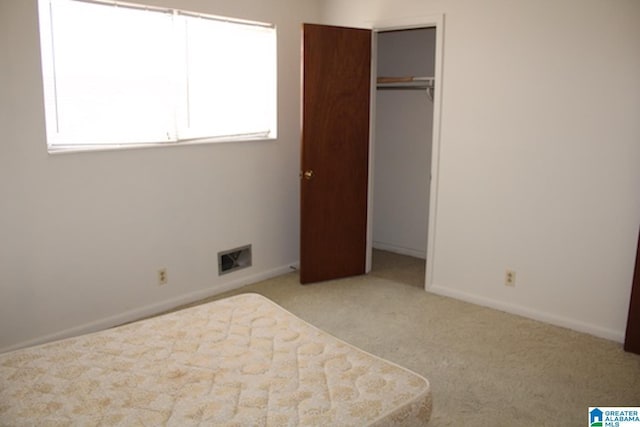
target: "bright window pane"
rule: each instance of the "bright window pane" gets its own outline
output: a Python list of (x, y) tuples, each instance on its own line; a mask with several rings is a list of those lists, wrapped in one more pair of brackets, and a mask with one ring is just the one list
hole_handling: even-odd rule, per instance
[(267, 25), (242, 22), (174, 10), (161, 10), (142, 6), (103, 4), (78, 0), (40, 0), (42, 54), (48, 143), (50, 148), (86, 145), (117, 145), (173, 142), (190, 139), (217, 140), (251, 138), (275, 138), (277, 118), (277, 60), (275, 28)]
[(212, 135), (216, 136), (261, 133), (268, 135), (275, 131), (275, 93), (276, 59), (275, 29), (203, 19), (186, 17), (187, 42), (188, 116), (184, 132), (187, 137)]
[(168, 140), (167, 132), (173, 133), (175, 80), (170, 62), (173, 23), (171, 14), (71, 1), (57, 3), (52, 15), (54, 64), (58, 139), (67, 143), (135, 143)]

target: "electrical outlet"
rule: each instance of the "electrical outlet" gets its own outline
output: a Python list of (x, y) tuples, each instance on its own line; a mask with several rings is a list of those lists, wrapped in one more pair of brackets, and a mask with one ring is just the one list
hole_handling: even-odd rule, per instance
[(167, 269), (165, 268), (163, 268), (158, 270), (158, 285), (164, 285), (168, 283)]
[(506, 270), (505, 277), (505, 286), (514, 287), (515, 287), (516, 276), (516, 272), (512, 270)]

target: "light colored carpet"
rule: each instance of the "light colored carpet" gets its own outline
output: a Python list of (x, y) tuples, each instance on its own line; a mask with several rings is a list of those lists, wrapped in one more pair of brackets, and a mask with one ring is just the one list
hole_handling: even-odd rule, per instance
[(539, 426), (544, 425), (587, 426), (588, 406), (640, 406), (640, 356), (624, 352), (619, 344), (535, 321), (428, 293), (423, 290), (424, 261), (375, 250), (373, 272), (368, 275), (304, 286), (300, 285), (295, 272), (221, 295), (216, 298), (244, 292), (255, 292), (266, 296), (300, 317), (332, 334), (365, 350), (408, 368), (430, 379), (434, 400), (434, 409), (430, 426)]

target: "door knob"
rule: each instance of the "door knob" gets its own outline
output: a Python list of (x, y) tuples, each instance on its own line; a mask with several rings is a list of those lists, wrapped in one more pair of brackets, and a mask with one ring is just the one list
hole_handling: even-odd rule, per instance
[(303, 175), (306, 180), (310, 180), (312, 179), (314, 175), (314, 171), (312, 170), (306, 170)]

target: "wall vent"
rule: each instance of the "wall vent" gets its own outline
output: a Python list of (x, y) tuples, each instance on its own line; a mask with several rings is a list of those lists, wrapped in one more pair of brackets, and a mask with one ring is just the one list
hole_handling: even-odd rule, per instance
[(227, 274), (237, 270), (249, 267), (252, 265), (251, 245), (246, 245), (246, 246), (219, 252), (218, 257), (219, 275)]

